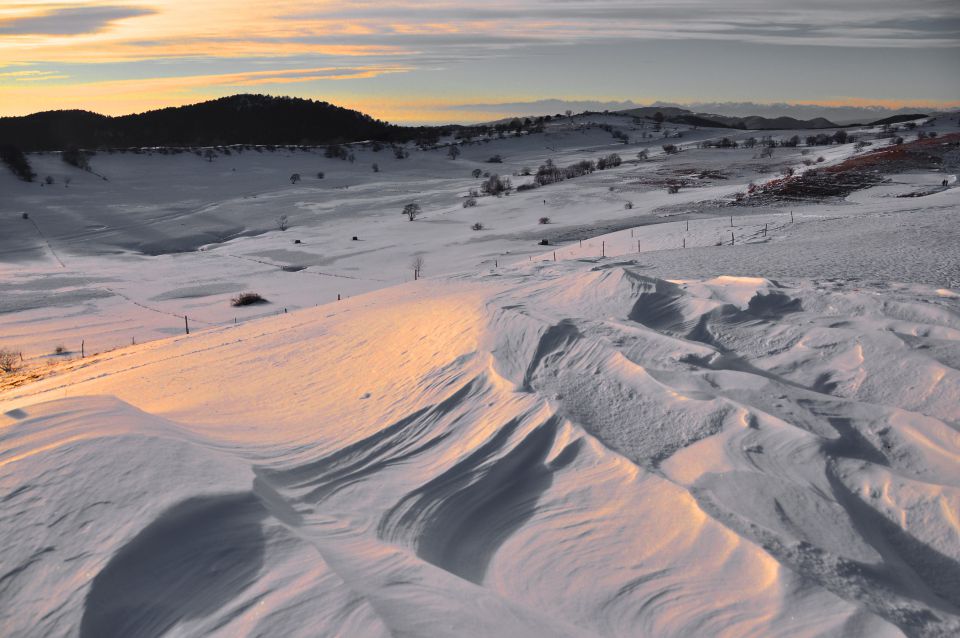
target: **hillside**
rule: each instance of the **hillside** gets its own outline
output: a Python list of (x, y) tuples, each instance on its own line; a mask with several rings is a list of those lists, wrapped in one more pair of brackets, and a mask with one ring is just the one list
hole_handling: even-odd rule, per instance
[(82, 111), (51, 111), (20, 117), (0, 118), (0, 144), (12, 144), (26, 151), (55, 150), (77, 147), (88, 149), (163, 146), (204, 146), (230, 144), (317, 144), (374, 139), (387, 140), (412, 138), (418, 130), (393, 126), (355, 111), (312, 100), (254, 95), (235, 95), (193, 105), (167, 108), (138, 114), (110, 117)]
[[(438, 127), (408, 127), (391, 125), (359, 112), (309, 99), (242, 94), (190, 105), (113, 117), (85, 111), (48, 111), (20, 117), (0, 117), (0, 146), (11, 145), (26, 151), (51, 151), (79, 148), (87, 149), (232, 145), (311, 145), (352, 142), (365, 140), (400, 141), (422, 138), (435, 139), (452, 131), (472, 128), (453, 125)], [(698, 113), (676, 107), (641, 107), (620, 112), (626, 115), (651, 118), (659, 112), (670, 122), (695, 126), (735, 128), (753, 130), (820, 129), (837, 126), (823, 118), (800, 120), (788, 117), (768, 118), (754, 116), (736, 117)]]

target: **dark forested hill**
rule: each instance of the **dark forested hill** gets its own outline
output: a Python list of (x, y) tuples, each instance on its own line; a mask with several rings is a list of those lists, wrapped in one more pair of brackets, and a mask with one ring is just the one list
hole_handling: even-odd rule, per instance
[(374, 139), (388, 141), (417, 138), (437, 132), (433, 129), (394, 126), (359, 112), (308, 99), (246, 94), (231, 96), (187, 106), (167, 108), (133, 115), (111, 117), (85, 111), (47, 111), (26, 116), (0, 118), (0, 144), (13, 145), (25, 151), (60, 150), (72, 147), (86, 148), (242, 144), (320, 144)]

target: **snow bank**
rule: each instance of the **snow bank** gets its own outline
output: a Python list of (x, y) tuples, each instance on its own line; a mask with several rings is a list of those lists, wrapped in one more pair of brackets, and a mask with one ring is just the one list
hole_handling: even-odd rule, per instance
[(615, 261), (530, 263), (491, 274), (409, 284), (331, 305), (102, 354), (94, 363), (0, 394), (0, 479), (4, 488), (0, 596), (4, 624), (18, 634), (80, 635), (373, 635), (940, 636), (960, 631), (959, 469), (960, 315), (956, 299), (919, 284), (878, 291), (833, 283), (734, 277), (667, 281)]

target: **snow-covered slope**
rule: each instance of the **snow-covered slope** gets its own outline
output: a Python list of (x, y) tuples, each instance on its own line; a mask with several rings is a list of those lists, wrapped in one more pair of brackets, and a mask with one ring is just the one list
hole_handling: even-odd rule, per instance
[(915, 285), (878, 292), (843, 283), (729, 277), (671, 281), (649, 277), (640, 264), (603, 260), (529, 263), (495, 273), (407, 284), (336, 304), (107, 353), (2, 396), (3, 623), (12, 635), (292, 635), (947, 636), (960, 631), (959, 511), (960, 307), (953, 292)]
[[(742, 207), (734, 210), (736, 227), (731, 229), (721, 203), (788, 168), (806, 171), (805, 162), (837, 163), (856, 151), (853, 144), (777, 149), (773, 157), (760, 158), (758, 148), (696, 148), (705, 139), (756, 137), (756, 132), (671, 126), (657, 133), (650, 124), (615, 115), (556, 120), (545, 132), (465, 144), (458, 160), (448, 159), (445, 148), (411, 151), (407, 159), (397, 159), (389, 148), (356, 145), (354, 162), (324, 157), (323, 149), (221, 151), (212, 162), (189, 153), (97, 153), (90, 163), (107, 181), (63, 163), (57, 154), (30, 155), (39, 180), (29, 185), (0, 169), (0, 348), (13, 348), (34, 361), (45, 361), (60, 346), (70, 353), (93, 352), (181, 333), (185, 314), (195, 330), (321, 304), (412, 280), (411, 260), (422, 256), (427, 277), (524, 261), (543, 252), (537, 242), (547, 238), (563, 257), (599, 255), (599, 242), (580, 252), (579, 242), (610, 231), (645, 225), (643, 251), (679, 248), (685, 235), (689, 248), (729, 242), (732, 229), (738, 242), (755, 238), (765, 223), (779, 236), (788, 208)], [(510, 175), (516, 187), (534, 179), (520, 174), (551, 160), (561, 167), (611, 154), (621, 154), (623, 165), (507, 197), (478, 197), (476, 207), (463, 208), (467, 193), (481, 185), (473, 170)], [(930, 198), (895, 199), (888, 190), (856, 205), (803, 206), (797, 217), (852, 217), (931, 207)], [(261, 293), (271, 304), (234, 309), (229, 298), (246, 289)], [(945, 117), (923, 131), (955, 132), (957, 120)], [(400, 213), (409, 202), (419, 202), (424, 214), (413, 223)], [(683, 152), (667, 156), (660, 147), (667, 143), (682, 145)], [(675, 222), (655, 231), (649, 225), (672, 220), (690, 220), (690, 228)], [(631, 137), (629, 145), (619, 142), (601, 125)], [(873, 130), (851, 132), (882, 146)], [(617, 253), (638, 250), (630, 240), (615, 245)], [(686, 183), (678, 194), (666, 192), (671, 179)], [(931, 185), (954, 173), (924, 175)], [(805, 132), (784, 131), (773, 134), (780, 140)], [(276, 219), (285, 214), (289, 228), (280, 232)], [(642, 149), (650, 153), (648, 161), (635, 158)], [(289, 180), (294, 172), (303, 178), (294, 185)], [(500, 155), (504, 163), (487, 162)]]
[[(960, 634), (960, 194), (946, 165), (918, 169), (842, 199), (799, 206), (724, 207), (749, 181), (786, 166), (804, 170), (802, 148), (760, 160), (753, 150), (692, 148), (503, 198), (485, 197), (475, 209), (460, 206), (474, 167), (514, 172), (552, 158), (559, 164), (663, 143), (644, 137), (614, 147), (608, 131), (573, 121), (539, 134), (468, 146), (456, 162), (437, 151), (418, 151), (404, 161), (358, 148), (356, 166), (309, 151), (231, 154), (209, 162), (191, 156), (104, 155), (93, 159), (112, 181), (81, 173), (68, 187), (17, 184), (0, 174), (0, 345), (25, 351), (25, 371), (0, 377), (0, 631), (3, 636), (683, 636), (951, 636)], [(274, 301), (268, 307), (232, 308), (228, 297), (251, 287)], [(399, 208), (413, 198), (424, 204), (424, 218), (406, 222)], [(425, 255), (428, 278), (410, 282), (409, 259)], [(40, 175), (66, 170), (55, 156), (37, 156)], [(847, 144), (821, 150), (829, 164), (858, 151)], [(665, 193), (665, 179), (690, 178), (680, 194)], [(719, 133), (683, 130), (685, 145)], [(274, 216), (288, 211), (293, 228), (272, 229)], [(624, 125), (622, 118), (597, 115), (598, 124)], [(376, 157), (381, 172), (358, 168)], [(69, 352), (86, 339), (86, 358)], [(504, 166), (483, 161), (503, 152)], [(195, 330), (182, 335), (184, 313)]]

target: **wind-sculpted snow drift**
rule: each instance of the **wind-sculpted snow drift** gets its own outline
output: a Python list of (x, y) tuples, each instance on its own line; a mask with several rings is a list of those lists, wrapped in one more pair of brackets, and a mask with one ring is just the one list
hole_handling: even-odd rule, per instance
[(916, 286), (863, 287), (841, 281), (779, 281), (724, 277), (703, 281), (668, 281), (647, 277), (636, 263), (568, 263), (527, 265), (495, 274), (416, 283), (308, 311), (117, 351), (89, 366), (13, 390), (2, 397), (0, 619), (7, 635), (154, 636), (164, 635), (633, 636), (945, 636), (960, 633), (960, 435), (960, 305), (952, 292)]

